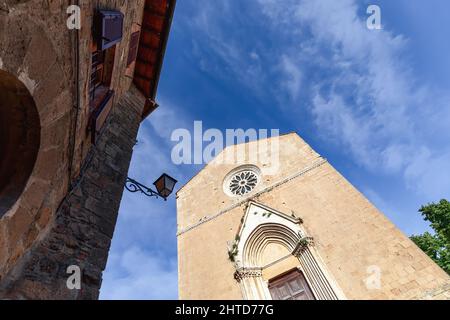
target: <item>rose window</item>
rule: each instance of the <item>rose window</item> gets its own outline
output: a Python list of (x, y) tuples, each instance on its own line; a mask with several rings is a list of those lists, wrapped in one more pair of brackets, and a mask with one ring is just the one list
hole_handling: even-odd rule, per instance
[(246, 170), (236, 173), (230, 180), (229, 185), (229, 189), (233, 195), (241, 196), (251, 192), (255, 188), (258, 183), (258, 176), (252, 171)]

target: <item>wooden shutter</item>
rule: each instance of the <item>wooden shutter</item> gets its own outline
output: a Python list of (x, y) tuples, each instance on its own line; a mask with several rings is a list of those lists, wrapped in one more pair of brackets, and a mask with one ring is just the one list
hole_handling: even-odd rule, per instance
[(92, 143), (95, 145), (98, 134), (105, 123), (110, 112), (111, 112), (113, 104), (114, 90), (109, 90), (99, 106), (97, 108), (92, 114), (90, 119), (91, 123), (91, 135)]
[(96, 13), (94, 26), (99, 48), (101, 50), (105, 50), (113, 46), (122, 40), (123, 33), (123, 22), (124, 16), (121, 12), (117, 11), (111, 11), (101, 10)]
[(136, 59), (138, 51), (140, 35), (140, 31), (137, 31), (131, 34), (131, 36), (129, 50), (127, 62), (127, 66), (130, 66)]

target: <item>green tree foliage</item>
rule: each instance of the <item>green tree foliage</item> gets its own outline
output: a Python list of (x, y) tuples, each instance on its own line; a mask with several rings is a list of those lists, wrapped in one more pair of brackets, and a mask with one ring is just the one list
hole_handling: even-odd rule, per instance
[(432, 203), (422, 207), (419, 211), (427, 222), (428, 220), (435, 233), (431, 235), (428, 231), (421, 235), (415, 235), (411, 236), (411, 240), (438, 264), (442, 268), (450, 275), (450, 202), (446, 200), (442, 200), (438, 203)]

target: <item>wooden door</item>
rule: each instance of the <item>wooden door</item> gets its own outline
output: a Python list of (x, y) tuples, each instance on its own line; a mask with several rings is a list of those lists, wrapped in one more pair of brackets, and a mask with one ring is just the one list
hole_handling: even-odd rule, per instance
[(294, 270), (275, 279), (269, 282), (269, 289), (272, 296), (273, 300), (316, 300), (302, 272), (298, 270)]

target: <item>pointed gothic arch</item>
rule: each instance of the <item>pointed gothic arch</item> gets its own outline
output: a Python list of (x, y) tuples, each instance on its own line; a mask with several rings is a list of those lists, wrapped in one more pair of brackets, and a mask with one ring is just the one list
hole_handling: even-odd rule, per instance
[[(278, 275), (270, 275), (268, 279), (264, 271), (289, 258), (291, 263), (295, 262), (295, 266), (303, 274), (316, 299), (323, 300), (330, 300), (345, 299), (345, 297), (322, 262), (314, 247), (313, 238), (309, 237), (301, 226), (302, 222), (299, 218), (282, 213), (259, 203), (251, 201), (248, 206), (235, 241), (230, 248), (236, 269), (235, 278), (240, 284), (244, 299), (255, 300), (261, 300), (272, 299), (269, 289), (268, 282), (284, 272), (292, 270), (292, 265), (286, 269), (282, 269)], [(268, 262), (265, 258), (265, 250), (272, 250), (268, 256), (272, 257), (273, 261)], [(274, 248), (278, 248), (278, 252), (274, 253)]]
[(284, 225), (277, 223), (263, 223), (265, 224), (258, 225), (252, 232), (243, 246), (243, 250), (242, 259), (245, 265), (252, 267), (256, 267), (264, 265), (262, 256), (269, 245), (274, 244), (280, 245), (286, 248), (289, 252), (293, 252), (296, 246), (302, 237), (300, 234), (296, 234), (293, 230)]

